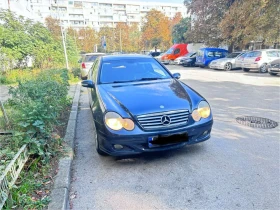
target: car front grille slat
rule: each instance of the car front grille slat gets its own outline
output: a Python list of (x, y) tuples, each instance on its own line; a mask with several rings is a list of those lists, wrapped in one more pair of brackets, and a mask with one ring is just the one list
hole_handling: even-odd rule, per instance
[[(174, 127), (183, 125), (187, 125), (189, 116), (189, 111), (187, 110), (179, 110), (175, 111), (172, 111), (155, 113), (142, 115), (137, 116), (137, 119), (142, 128), (146, 130), (162, 129), (166, 128), (167, 129), (171, 127)], [(169, 123), (165, 123), (165, 125), (162, 121), (164, 117), (164, 120), (166, 116)]]

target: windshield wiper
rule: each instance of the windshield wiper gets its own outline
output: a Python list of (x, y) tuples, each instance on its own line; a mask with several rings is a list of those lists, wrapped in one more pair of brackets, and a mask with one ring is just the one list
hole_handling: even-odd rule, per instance
[(152, 80), (158, 80), (163, 78), (142, 78), (134, 81), (139, 81)]
[(135, 80), (131, 80), (117, 81), (113, 81), (110, 83), (122, 83), (131, 82), (142, 81), (151, 80), (155, 80), (164, 79), (162, 78), (142, 78), (140, 79)]

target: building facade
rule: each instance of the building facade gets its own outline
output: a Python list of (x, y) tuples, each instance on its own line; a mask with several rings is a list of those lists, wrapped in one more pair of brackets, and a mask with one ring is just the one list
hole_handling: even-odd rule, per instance
[[(155, 9), (164, 13), (167, 17), (171, 18), (174, 17), (177, 12), (180, 12), (183, 17), (187, 17), (187, 10), (182, 1), (182, 4), (169, 3), (151, 2), (124, 1), (118, 0), (81, 0), (77, 1), (73, 0), (9, 0), (11, 11), (19, 12), (21, 13), (25, 12), (27, 17), (34, 17), (32, 18), (43, 23), (46, 17), (51, 16), (54, 18), (60, 19), (64, 27), (72, 27), (77, 29), (86, 27), (90, 27), (98, 30), (102, 27), (106, 26), (113, 27), (118, 23), (125, 23), (129, 24), (134, 23), (141, 23), (142, 18), (152, 9)], [(8, 5), (7, 3), (3, 3), (2, 1), (8, 2), (8, 0), (1, 0), (2, 4), (0, 7), (7, 9)]]

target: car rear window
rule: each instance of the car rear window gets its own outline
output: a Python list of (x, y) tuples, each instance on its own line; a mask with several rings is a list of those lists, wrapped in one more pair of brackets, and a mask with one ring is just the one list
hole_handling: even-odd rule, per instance
[(133, 81), (144, 79), (150, 78), (155, 79), (163, 79), (172, 78), (169, 74), (158, 62), (153, 59), (141, 58), (135, 59), (127, 59), (113, 60), (103, 61), (102, 66), (100, 72), (100, 83), (115, 83)]
[(84, 62), (94, 62), (98, 56), (96, 55), (86, 55), (84, 59)]
[(268, 57), (280, 57), (280, 51), (268, 51), (266, 52)]

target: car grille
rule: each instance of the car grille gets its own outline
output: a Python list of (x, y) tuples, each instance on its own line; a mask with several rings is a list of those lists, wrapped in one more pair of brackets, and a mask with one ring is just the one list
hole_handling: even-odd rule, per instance
[(272, 64), (271, 67), (274, 68), (280, 68), (280, 64)]
[[(161, 112), (156, 113), (141, 115), (137, 116), (137, 119), (143, 129), (148, 130), (152, 130), (166, 128), (174, 127), (179, 126), (186, 125), (188, 122), (189, 111), (187, 110), (179, 110), (175, 111)], [(167, 122), (170, 121), (170, 123)]]

